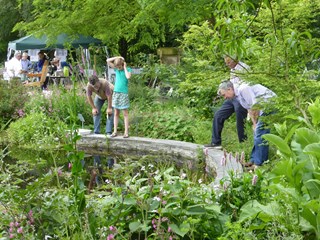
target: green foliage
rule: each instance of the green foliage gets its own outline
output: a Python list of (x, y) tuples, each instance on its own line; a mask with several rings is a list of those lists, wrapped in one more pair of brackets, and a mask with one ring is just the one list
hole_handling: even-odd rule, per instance
[(212, 41), (212, 36), (214, 35), (214, 31), (211, 27), (208, 21), (205, 21), (202, 25), (198, 26), (199, 25), (191, 25), (189, 29), (185, 32), (180, 40), (180, 47), (183, 51), (183, 57), (182, 59), (184, 63), (187, 63), (194, 67), (202, 68), (212, 64), (217, 60), (216, 54), (212, 48), (208, 48)]
[(318, 98), (313, 102), (309, 103), (308, 110), (308, 111), (311, 116), (312, 121), (312, 125), (317, 129), (319, 129), (320, 127), (320, 99)]
[[(115, 227), (118, 231), (108, 232), (124, 237), (128, 239), (132, 239), (139, 236), (152, 239), (159, 239), (160, 236), (166, 238), (170, 236), (184, 237), (187, 239), (203, 239), (206, 237), (213, 238), (219, 234), (224, 217), (219, 214), (219, 209), (212, 200), (212, 189), (205, 184), (197, 185), (185, 179), (186, 173), (177, 174), (172, 166), (166, 169), (150, 164), (140, 166), (141, 162), (130, 162), (127, 161), (119, 164), (126, 169), (119, 168), (112, 174), (108, 174), (108, 188), (113, 192), (107, 193), (101, 200), (95, 198), (93, 208), (95, 212), (99, 212), (108, 213), (101, 225)], [(124, 187), (120, 189), (117, 185), (120, 174), (125, 182)]]
[(216, 87), (218, 84), (217, 80), (214, 77), (211, 71), (202, 71), (204, 72), (191, 73), (186, 75), (186, 80), (180, 84), (178, 92), (180, 97), (183, 98), (188, 107), (193, 109), (194, 113), (202, 117), (207, 118), (212, 116), (212, 108), (215, 100), (216, 102), (217, 100), (213, 98), (216, 96)]
[[(154, 50), (160, 45), (169, 44), (170, 46), (177, 36), (180, 36), (186, 25), (190, 23), (197, 23), (212, 16), (212, 1), (206, 0), (197, 1), (187, 0), (178, 3), (171, 1), (164, 2), (159, 0), (155, 1), (137, 1), (107, 2), (102, 0), (93, 2), (76, 0), (71, 3), (67, 1), (53, 2), (38, 1), (33, 1), (33, 12), (32, 14), (35, 18), (33, 22), (23, 21), (16, 25), (15, 29), (17, 29), (29, 32), (39, 29), (44, 33), (50, 36), (60, 33), (62, 28), (66, 34), (80, 33), (97, 37), (107, 43), (109, 48), (115, 53), (127, 48), (133, 53), (137, 53), (142, 49)], [(95, 16), (94, 21), (91, 16)], [(18, 1), (22, 4), (24, 1)]]
[(0, 126), (4, 125), (6, 123), (10, 120), (12, 119), (16, 119), (24, 116), (24, 107), (25, 103), (29, 100), (29, 98), (27, 94), (26, 89), (21, 83), (19, 79), (11, 79), (13, 80), (9, 81), (0, 80), (0, 100), (1, 98), (0, 105)]
[[(319, 56), (319, 2), (306, 0), (260, 1), (238, 1), (220, 0), (213, 2), (208, 0), (160, 1), (107, 2), (103, 1), (56, 1), (46, 2), (33, 0), (35, 21), (29, 23), (21, 22), (16, 29), (44, 32), (52, 37), (63, 29), (67, 34), (78, 33), (92, 35), (104, 40), (113, 52), (128, 51), (133, 54), (142, 49), (149, 52), (162, 45), (176, 45), (179, 38), (183, 53), (180, 67), (168, 67), (146, 61), (143, 65), (145, 71), (135, 79), (142, 84), (131, 85), (130, 129), (134, 135), (182, 140), (203, 143), (210, 139), (212, 109), (221, 102), (215, 100), (217, 84), (230, 76), (222, 60), (222, 54), (226, 53), (246, 61), (253, 69), (245, 79), (250, 82), (263, 84), (277, 93), (278, 97), (274, 105), (278, 112), (267, 122), (274, 122), (279, 135), (267, 135), (266, 139), (277, 148), (278, 157), (267, 165), (272, 168), (270, 175), (267, 171), (257, 172), (259, 180), (263, 178), (268, 180), (258, 182), (258, 186), (251, 184), (252, 176), (245, 173), (242, 178), (233, 178), (220, 197), (223, 212), (229, 213), (233, 222), (223, 234), (222, 239), (303, 239), (319, 239), (319, 138), (319, 100), (314, 100), (319, 94), (319, 82), (310, 79), (310, 75), (304, 68)], [(15, 204), (4, 218), (1, 228), (5, 237), (12, 215), (19, 219), (32, 208), (36, 210), (37, 227), (28, 230), (31, 235), (36, 228), (39, 234), (49, 232), (61, 239), (75, 238), (80, 239), (105, 238), (109, 233), (127, 239), (170, 237), (189, 239), (216, 239), (223, 231), (222, 225), (226, 219), (215, 204), (212, 189), (181, 178), (171, 168), (138, 172), (142, 177), (137, 176), (137, 165), (126, 162), (106, 174), (112, 183), (102, 187), (103, 191), (86, 196), (81, 178), (84, 173), (80, 163), (81, 155), (71, 155), (70, 160), (73, 164), (71, 179), (66, 175), (64, 186), (71, 186), (69, 190), (42, 189), (53, 176), (47, 175), (29, 185), (26, 191), (18, 191), (10, 182), (19, 183), (23, 181), (22, 175), (12, 181), (10, 173), (18, 174), (17, 170), (5, 166), (1, 172), (1, 199)], [(61, 95), (49, 100), (40, 97), (27, 105), (27, 112), (38, 117), (54, 119), (53, 125), (61, 120), (75, 126), (79, 111), (84, 115), (87, 124), (91, 122), (90, 111), (86, 111), (84, 96), (73, 91), (72, 97)], [(16, 140), (37, 138), (54, 135), (55, 131), (41, 122), (40, 126), (34, 126), (31, 116), (26, 125), (19, 123), (10, 137)], [(249, 141), (236, 147), (236, 136), (234, 132), (234, 118), (226, 124), (223, 138), (228, 149), (243, 148), (250, 152)], [(174, 88), (174, 95), (169, 97), (163, 89)], [(160, 88), (150, 92), (146, 85)], [(116, 226), (117, 230), (105, 229), (106, 226)], [(32, 131), (39, 128), (45, 135)], [(297, 117), (300, 110), (304, 117)], [(12, 118), (11, 113), (3, 122)], [(26, 204), (20, 210), (21, 201)], [(68, 150), (73, 152), (74, 145)]]
[(178, 84), (181, 80), (180, 76), (178, 75), (177, 66), (170, 65), (166, 65), (155, 63), (151, 63), (145, 65), (141, 74), (140, 74), (134, 77), (141, 83), (145, 83), (148, 86), (153, 88), (157, 87), (162, 88), (166, 88), (171, 87), (176, 88)]
[[(291, 198), (283, 195), (281, 196), (277, 196), (275, 202), (272, 197), (267, 204), (262, 204), (255, 200), (248, 201), (242, 208), (240, 216), (239, 223), (246, 226), (246, 232), (252, 233), (250, 234), (256, 237), (254, 239), (305, 239), (306, 237), (301, 232), (298, 225), (297, 217), (296, 212), (293, 205), (289, 204), (292, 200)], [(277, 191), (282, 190), (288, 194), (289, 189), (277, 189)], [(271, 186), (272, 188), (276, 186)]]
[(104, 168), (103, 181), (97, 189), (91, 194), (87, 194), (84, 180), (85, 172), (81, 164), (84, 154), (74, 150), (75, 144), (79, 137), (74, 133), (71, 143), (65, 147), (69, 152), (67, 160), (72, 164), (71, 170), (66, 169), (64, 162), (62, 166), (50, 166), (47, 174), (31, 175), (26, 181), (25, 176), (35, 163), (31, 164), (20, 161), (19, 167), (13, 163), (9, 164), (1, 161), (0, 187), (1, 193), (0, 209), (5, 210), (0, 222), (0, 228), (3, 236), (9, 237), (10, 222), (14, 223), (13, 229), (17, 230), (15, 222), (24, 229), (20, 236), (28, 239), (37, 238), (44, 238), (45, 235), (61, 239), (106, 239), (106, 236), (112, 234), (118, 238), (131, 239), (143, 238), (158, 239), (160, 235), (165, 238), (174, 237), (183, 237), (187, 239), (200, 239), (215, 238), (222, 233), (224, 222), (228, 219), (220, 211), (214, 200), (214, 193), (212, 187), (202, 179), (201, 173), (193, 180), (194, 172), (185, 167), (179, 170), (172, 166), (172, 162), (157, 157), (155, 163), (151, 158), (145, 157), (138, 161), (127, 157), (116, 163), (113, 169)]
[(57, 145), (58, 142), (60, 141), (64, 142), (66, 133), (67, 127), (64, 123), (57, 119), (51, 118), (40, 112), (41, 113), (32, 113), (14, 122), (12, 122), (7, 130), (8, 142), (11, 144), (17, 144), (27, 146), (31, 146), (35, 145), (41, 148), (44, 148)]
[[(30, 9), (31, 4), (30, 1), (23, 1), (23, 3), (21, 3), (21, 8), (18, 8), (18, 1), (16, 0), (1, 0), (0, 3), (1, 7), (0, 12), (0, 58), (4, 60), (5, 58), (6, 60), (8, 44), (7, 46), (8, 41), (16, 39), (19, 36), (20, 32), (14, 31), (12, 31), (14, 25), (20, 21), (24, 20), (28, 20), (30, 16), (31, 8)], [(16, 16), (14, 17), (11, 16)]]
[(52, 88), (52, 92), (47, 94), (40, 92), (32, 92), (32, 98), (25, 104), (24, 111), (27, 113), (41, 112), (51, 118), (58, 119), (62, 121), (71, 126), (74, 123), (81, 127), (81, 123), (78, 118), (78, 113), (81, 113), (83, 115), (86, 125), (92, 124), (92, 117), (89, 104), (86, 101), (86, 97), (85, 92), (80, 83), (78, 85), (70, 90), (67, 90), (63, 88)]
[(237, 175), (231, 174), (231, 179), (226, 179), (221, 181), (221, 185), (223, 189), (219, 195), (218, 200), (221, 207), (221, 211), (228, 215), (232, 215), (231, 216), (232, 221), (238, 220), (241, 207), (249, 201), (253, 199), (260, 200), (264, 199), (264, 194), (262, 190), (263, 175), (261, 172), (257, 172), (256, 175), (245, 173), (240, 176), (235, 176)]
[(143, 103), (140, 105), (135, 105), (135, 109), (131, 111), (131, 121), (130, 131), (134, 133), (134, 135), (162, 139), (167, 139), (185, 141), (190, 142), (194, 141), (193, 137), (191, 133), (192, 126), (194, 125), (192, 113), (186, 114), (187, 108), (181, 106), (179, 107), (175, 106), (172, 102), (176, 103), (175, 99), (170, 100), (171, 104), (160, 99), (159, 103), (148, 106)]
[[(269, 204), (263, 205), (257, 202), (248, 203), (248, 206), (243, 207), (242, 221), (248, 218), (252, 218), (256, 217), (265, 223), (271, 223), (275, 217), (283, 224), (290, 218), (285, 217), (284, 210), (289, 207), (292, 209), (292, 213), (295, 217), (292, 219), (301, 219), (294, 223), (288, 223), (287, 227), (295, 225), (303, 231), (310, 232), (318, 238), (319, 236), (318, 219), (319, 217), (317, 209), (319, 208), (320, 184), (319, 178), (320, 174), (319, 169), (320, 158), (319, 151), (319, 142), (320, 136), (318, 127), (310, 125), (310, 123), (317, 123), (317, 114), (319, 107), (319, 99), (309, 105), (307, 118), (300, 117), (302, 123), (309, 127), (299, 126), (294, 126), (292, 130), (287, 131), (289, 135), (284, 138), (268, 133), (265, 137), (269, 142), (277, 147), (280, 159), (275, 165), (269, 176), (270, 185), (269, 188), (274, 195), (272, 195), (276, 201), (270, 200)], [(282, 135), (287, 127), (283, 126), (279, 126), (275, 129), (281, 130)], [(308, 121), (309, 116), (316, 117), (315, 120)], [(264, 214), (257, 215), (258, 209), (262, 210)], [(254, 205), (256, 213), (252, 212), (252, 204)], [(271, 212), (270, 209), (279, 209)], [(287, 206), (282, 206), (284, 201)]]

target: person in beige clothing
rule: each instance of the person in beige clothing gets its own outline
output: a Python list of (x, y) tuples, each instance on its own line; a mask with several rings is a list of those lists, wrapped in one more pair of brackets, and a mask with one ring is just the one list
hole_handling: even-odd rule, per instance
[[(97, 78), (99, 77), (93, 75), (93, 76), (89, 77), (87, 87), (87, 98), (92, 110), (94, 125), (94, 134), (100, 134), (101, 112), (104, 103), (106, 100), (108, 105), (106, 112), (107, 118), (106, 125), (106, 129), (105, 133), (108, 135), (112, 135), (113, 119), (112, 99), (113, 89), (113, 85), (105, 79)], [(93, 101), (92, 97), (92, 93), (96, 93), (94, 101)]]

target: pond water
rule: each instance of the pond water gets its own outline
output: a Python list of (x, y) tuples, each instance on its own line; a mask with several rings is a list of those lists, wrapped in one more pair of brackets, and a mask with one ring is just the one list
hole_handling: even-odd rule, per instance
[[(154, 172), (158, 169), (164, 169), (174, 167), (174, 171), (179, 175), (189, 171), (194, 173), (195, 181), (199, 178), (203, 178), (206, 174), (201, 164), (196, 166), (189, 161), (184, 162), (166, 155), (118, 155), (107, 153), (90, 153), (86, 152), (81, 159), (81, 163), (83, 170), (81, 176), (85, 185), (87, 186), (88, 191), (98, 188), (105, 188), (111, 180), (120, 183), (123, 176), (126, 175), (136, 176), (138, 174), (142, 177), (148, 177), (149, 173)], [(68, 178), (71, 174), (72, 160), (70, 160), (69, 153), (65, 151), (49, 150), (44, 150), (40, 151), (21, 149), (16, 148), (5, 153), (3, 159), (6, 164), (15, 165), (18, 169), (14, 172), (22, 179), (28, 179), (32, 181), (39, 177), (56, 173), (63, 178)], [(52, 183), (53, 187), (57, 183), (54, 177)], [(24, 187), (29, 181), (25, 181), (20, 187)]]

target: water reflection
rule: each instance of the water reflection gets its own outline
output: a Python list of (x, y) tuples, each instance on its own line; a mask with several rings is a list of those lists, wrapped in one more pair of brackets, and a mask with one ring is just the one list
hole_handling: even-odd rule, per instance
[[(83, 168), (86, 168), (86, 164), (90, 165), (87, 168), (89, 172), (90, 176), (90, 182), (89, 180), (88, 190), (91, 191), (95, 185), (99, 187), (104, 184), (104, 179), (103, 177), (106, 171), (112, 169), (115, 163), (115, 158), (111, 156), (99, 155), (90, 155), (81, 161)], [(91, 165), (92, 161), (93, 158), (93, 165)]]

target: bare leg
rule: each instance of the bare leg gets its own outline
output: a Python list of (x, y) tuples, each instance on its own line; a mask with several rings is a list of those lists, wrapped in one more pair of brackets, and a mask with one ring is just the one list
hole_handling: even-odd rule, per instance
[(114, 109), (114, 133), (117, 133), (118, 122), (119, 120), (120, 110), (118, 109)]
[(129, 118), (128, 109), (124, 109), (123, 112), (124, 118), (125, 130), (124, 135), (128, 135), (129, 125)]

